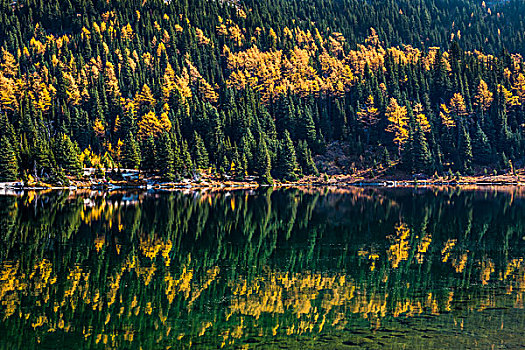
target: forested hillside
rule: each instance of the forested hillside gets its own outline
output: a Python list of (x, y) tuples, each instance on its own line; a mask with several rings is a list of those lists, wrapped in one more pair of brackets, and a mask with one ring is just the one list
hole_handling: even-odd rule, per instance
[(457, 172), (464, 174), (511, 169), (524, 160), (525, 94), (525, 2), (521, 0), (486, 2), (453, 0), (368, 0), (250, 0), (226, 1), (176, 0), (56, 0), (0, 0), (0, 181), (35, 180), (64, 183), (68, 177), (80, 176), (82, 167), (140, 169), (146, 174), (173, 180), (203, 172), (240, 179), (248, 175), (257, 175), (262, 183), (273, 179), (289, 180), (321, 172), (354, 172), (359, 169), (409, 174)]

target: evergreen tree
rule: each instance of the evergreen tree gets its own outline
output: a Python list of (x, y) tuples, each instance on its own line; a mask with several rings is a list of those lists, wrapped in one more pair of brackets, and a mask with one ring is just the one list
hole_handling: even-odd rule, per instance
[(157, 151), (155, 141), (152, 135), (148, 137), (142, 142), (141, 151), (141, 157), (140, 168), (146, 172), (150, 173), (154, 172), (158, 163), (157, 160)]
[(263, 184), (270, 184), (274, 182), (271, 176), (271, 161), (266, 142), (263, 136), (261, 135), (257, 144), (256, 152), (254, 162), (254, 168), (255, 172), (259, 177), (259, 182)]
[(11, 144), (6, 136), (2, 136), (0, 140), (0, 181), (8, 182), (15, 181), (18, 177), (18, 166), (15, 152)]
[(122, 153), (122, 167), (130, 169), (135, 169), (139, 168), (141, 160), (140, 150), (139, 146), (131, 132), (128, 133), (124, 141)]
[(468, 130), (465, 126), (461, 126), (460, 129), (459, 152), (459, 163), (458, 165), (461, 170), (466, 171), (470, 170), (473, 158), (471, 141), (470, 136)]
[(174, 159), (174, 155), (172, 147), (171, 140), (168, 133), (163, 133), (158, 140), (157, 151), (157, 159), (158, 163), (157, 168), (161, 176), (169, 181), (173, 181), (175, 178)]
[(413, 148), (413, 168), (414, 172), (420, 172), (428, 174), (432, 172), (431, 162), (431, 155), (425, 135), (419, 125), (417, 125), (415, 135), (414, 133)]
[(381, 159), (383, 166), (387, 168), (391, 166), (391, 161), (390, 154), (387, 148), (385, 147), (383, 147), (383, 149)]
[(57, 165), (58, 166), (63, 169), (66, 174), (74, 176), (79, 176), (82, 171), (82, 166), (79, 160), (79, 155), (77, 149), (71, 140), (69, 136), (65, 134), (60, 134), (55, 142), (56, 146), (55, 152), (54, 152)]
[(285, 130), (283, 139), (280, 141), (277, 159), (277, 163), (275, 169), (276, 176), (281, 179), (289, 181), (293, 181), (297, 180), (297, 175), (295, 171), (297, 164), (295, 150), (293, 143), (287, 130)]
[(190, 171), (193, 167), (193, 162), (189, 149), (188, 143), (184, 140), (182, 143), (181, 152), (181, 156), (182, 162), (184, 166), (184, 173), (189, 176)]
[(230, 172), (233, 177), (237, 180), (241, 180), (244, 179), (246, 170), (245, 167), (245, 162), (243, 162), (241, 157), (239, 155), (237, 148), (234, 149), (234, 150), (232, 159), (230, 167)]
[(308, 143), (304, 140), (300, 140), (297, 147), (297, 156), (298, 162), (301, 168), (304, 175), (319, 175), (319, 173), (315, 163), (313, 159), (311, 151), (308, 147)]
[(192, 159), (194, 160), (194, 164), (197, 169), (205, 169), (209, 167), (209, 162), (208, 153), (203, 141), (199, 134), (195, 131), (193, 136)]
[(479, 124), (480, 123), (476, 123), (474, 134), (472, 140), (472, 149), (474, 160), (477, 164), (483, 165), (487, 165), (491, 163), (492, 159), (492, 152), (490, 144), (487, 136), (482, 129)]

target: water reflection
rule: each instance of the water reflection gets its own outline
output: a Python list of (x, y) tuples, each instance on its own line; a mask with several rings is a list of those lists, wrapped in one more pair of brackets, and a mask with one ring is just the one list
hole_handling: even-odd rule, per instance
[[(28, 192), (0, 197), (0, 345), (1, 349), (80, 346), (88, 348), (121, 347), (127, 348), (246, 347), (317, 347), (323, 344), (367, 346), (396, 345), (429, 347), (433, 331), (443, 339), (435, 346), (443, 346), (447, 335), (452, 343), (475, 337), (482, 327), (500, 328), (493, 338), (474, 340), (493, 344), (501, 330), (524, 330), (523, 296), (525, 289), (525, 198), (519, 192), (344, 189), (260, 191), (166, 193)], [(512, 344), (520, 345), (519, 335)]]

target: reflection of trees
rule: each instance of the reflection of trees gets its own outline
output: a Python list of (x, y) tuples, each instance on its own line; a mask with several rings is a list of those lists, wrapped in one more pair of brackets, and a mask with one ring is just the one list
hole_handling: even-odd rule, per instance
[(227, 193), (107, 194), (99, 196), (86, 194), (76, 196), (54, 192), (43, 195), (27, 193), (20, 197), (0, 197), (0, 226), (2, 230), (0, 254), (0, 338), (14, 340), (1, 346), (14, 347), (42, 342), (50, 344), (58, 333), (65, 343), (83, 337), (88, 345), (117, 346), (134, 341), (146, 348), (179, 342), (215, 346), (218, 338), (225, 346), (254, 335), (299, 334), (340, 329), (353, 322), (367, 322), (378, 327), (383, 318), (455, 312), (455, 300), (468, 300), (467, 310), (475, 310), (509, 304), (521, 308), (525, 286), (525, 265), (523, 261), (523, 200), (506, 195), (487, 192), (440, 193), (384, 190), (328, 191), (270, 190), (251, 193), (243, 191)]

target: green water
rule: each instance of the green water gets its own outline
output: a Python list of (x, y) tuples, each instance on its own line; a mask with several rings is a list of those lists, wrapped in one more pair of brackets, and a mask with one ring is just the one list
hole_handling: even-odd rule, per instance
[(120, 193), (76, 192), (23, 193), (0, 196), (0, 349), (113, 348), (129, 349), (240, 348), (343, 349), (360, 348), (430, 349), (435, 348), (516, 349), (525, 347), (525, 197), (522, 191), (460, 190), (368, 189), (336, 190), (323, 188), (219, 192), (128, 192)]

